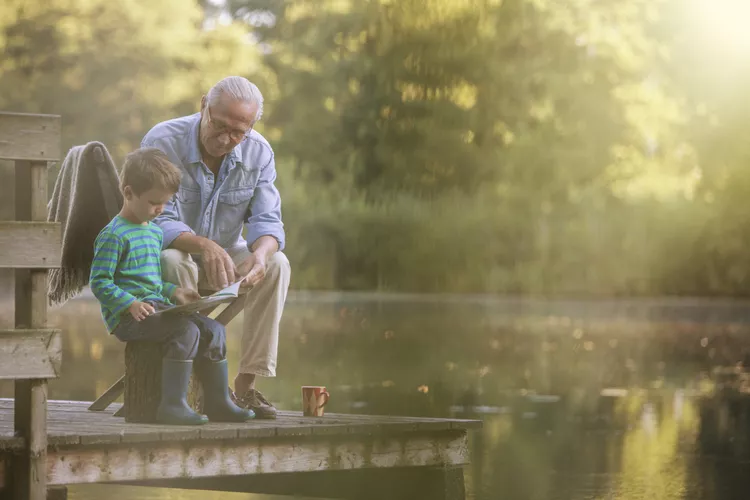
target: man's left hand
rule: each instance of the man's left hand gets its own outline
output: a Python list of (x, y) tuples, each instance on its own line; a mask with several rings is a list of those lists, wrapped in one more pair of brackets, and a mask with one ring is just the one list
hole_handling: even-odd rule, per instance
[(263, 281), (265, 277), (266, 273), (267, 260), (265, 255), (259, 252), (251, 253), (251, 256), (238, 267), (238, 278), (242, 278), (242, 282), (240, 286), (243, 288), (251, 288)]

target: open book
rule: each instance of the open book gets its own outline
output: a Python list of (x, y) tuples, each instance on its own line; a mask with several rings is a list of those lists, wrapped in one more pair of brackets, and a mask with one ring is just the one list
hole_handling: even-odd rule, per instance
[(157, 312), (153, 315), (164, 314), (188, 314), (209, 308), (223, 303), (230, 302), (238, 297), (241, 281), (239, 281), (223, 289), (192, 303), (170, 307)]

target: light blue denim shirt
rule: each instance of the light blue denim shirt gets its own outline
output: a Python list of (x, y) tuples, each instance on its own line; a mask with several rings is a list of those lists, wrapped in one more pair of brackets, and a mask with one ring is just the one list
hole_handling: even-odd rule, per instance
[(154, 220), (164, 232), (163, 248), (168, 248), (179, 234), (187, 232), (211, 239), (226, 249), (248, 244), (242, 236), (243, 222), (247, 229), (246, 238), (250, 245), (261, 236), (270, 235), (278, 241), (280, 251), (284, 248), (285, 235), (281, 218), (281, 202), (279, 193), (274, 184), (276, 174), (273, 151), (268, 142), (256, 130), (224, 157), (217, 178), (202, 161), (198, 146), (200, 113), (159, 123), (148, 132), (141, 143), (141, 147), (155, 147), (164, 151), (171, 161), (182, 169), (183, 177), (177, 194), (165, 207), (164, 212)]

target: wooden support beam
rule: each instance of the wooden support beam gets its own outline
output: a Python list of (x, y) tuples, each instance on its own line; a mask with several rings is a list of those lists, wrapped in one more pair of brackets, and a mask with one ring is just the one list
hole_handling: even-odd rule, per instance
[(47, 325), (47, 274), (46, 270), (17, 269), (15, 271), (15, 281), (16, 285), (15, 296), (15, 326), (22, 329), (43, 328)]
[[(13, 162), (8, 162), (0, 161), (0, 220), (12, 220), (15, 216), (15, 200), (14, 187), (15, 166)], [(14, 328), (14, 302), (13, 298), (15, 293), (15, 273), (13, 269), (0, 269), (0, 328)]]
[(226, 306), (218, 315), (215, 319), (223, 325), (228, 325), (230, 321), (239, 314), (243, 310), (245, 303), (246, 298), (244, 294), (242, 294), (235, 299)]
[(95, 401), (88, 407), (88, 411), (103, 411), (107, 409), (111, 403), (113, 403), (124, 392), (125, 384), (125, 376), (123, 375), (112, 385)]
[(61, 116), (51, 115), (8, 113), (2, 112), (0, 116), (0, 159), (19, 160), (54, 161), (61, 159), (61, 146), (60, 142), (61, 124)]
[(15, 387), (16, 406), (14, 415), (15, 431), (26, 439), (27, 447), (13, 462), (13, 478), (15, 498), (26, 500), (44, 500), (46, 496), (47, 426), (47, 391), (48, 385), (46, 379), (32, 379), (28, 380), (16, 380)]
[(17, 329), (15, 330), (0, 330), (0, 380), (26, 379), (37, 378), (59, 378), (62, 356), (62, 338), (61, 331), (52, 329)]
[[(15, 380), (14, 431), (25, 440), (26, 448), (12, 460), (14, 498), (21, 500), (45, 500), (47, 493), (47, 381), (44, 377), (26, 380)], [(16, 269), (16, 303), (15, 320), (16, 328), (43, 329), (47, 326), (47, 269)], [(46, 220), (47, 190), (47, 165), (46, 161), (32, 161), (16, 169), (16, 220), (41, 222)], [(23, 159), (36, 158), (21, 155), (28, 153), (27, 146), (35, 144), (42, 155), (49, 153), (52, 143), (59, 144), (59, 117), (53, 139), (45, 133), (48, 127), (29, 118), (26, 128), (8, 129), (7, 123), (19, 123), (6, 118), (0, 118), (0, 122), (6, 125), (5, 130), (0, 124), (0, 138), (9, 136), (12, 142), (6, 142), (6, 155), (9, 150)], [(50, 366), (59, 368), (60, 354), (50, 357), (46, 349), (41, 359), (46, 356)], [(46, 346), (60, 347), (56, 340), (50, 339)], [(57, 255), (59, 264), (60, 249), (58, 233)], [(30, 139), (28, 143), (23, 141), (35, 137), (39, 142)], [(14, 130), (21, 130), (15, 137)], [(52, 256), (42, 254), (46, 259)], [(25, 252), (33, 252), (30, 247)]]
[(23, 221), (47, 221), (47, 210), (48, 198), (47, 194), (48, 168), (49, 166), (47, 160), (41, 161), (16, 161), (16, 220)]

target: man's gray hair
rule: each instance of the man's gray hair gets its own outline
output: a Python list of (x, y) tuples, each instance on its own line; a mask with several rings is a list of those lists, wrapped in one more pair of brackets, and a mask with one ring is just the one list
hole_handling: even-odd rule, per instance
[(240, 76), (230, 76), (223, 79), (217, 83), (208, 91), (207, 98), (208, 105), (215, 105), (223, 94), (224, 95), (235, 100), (257, 104), (257, 112), (255, 118), (256, 123), (262, 117), (264, 100), (262, 94), (256, 85), (245, 78)]

